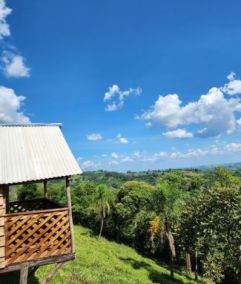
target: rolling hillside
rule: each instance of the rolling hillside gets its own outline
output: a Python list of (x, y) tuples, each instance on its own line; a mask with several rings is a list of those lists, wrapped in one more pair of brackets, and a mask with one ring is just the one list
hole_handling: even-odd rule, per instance
[[(178, 283), (198, 283), (182, 274), (175, 273), (175, 279), (170, 279), (168, 269), (155, 263), (153, 260), (143, 257), (133, 249), (125, 245), (109, 241), (104, 238), (98, 239), (92, 235), (91, 231), (85, 228), (79, 226), (75, 226), (76, 254), (76, 260), (65, 264), (64, 266), (52, 280), (50, 284), (90, 284), (101, 283), (116, 284), (120, 283), (127, 284), (134, 284), (163, 283), (167, 284)], [(35, 275), (35, 277), (30, 280), (30, 284), (39, 284), (50, 269), (50, 266), (46, 266), (38, 269)], [(0, 276), (0, 283), (9, 284), (18, 284), (18, 275), (13, 273)]]

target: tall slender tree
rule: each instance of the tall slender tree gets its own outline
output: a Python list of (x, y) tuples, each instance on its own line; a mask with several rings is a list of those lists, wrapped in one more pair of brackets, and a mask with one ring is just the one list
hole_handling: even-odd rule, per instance
[(113, 194), (112, 192), (107, 185), (103, 184), (99, 184), (96, 189), (96, 193), (94, 203), (94, 207), (100, 219), (100, 228), (98, 237), (100, 238), (102, 234), (104, 226), (104, 222), (105, 220), (110, 214), (111, 209), (111, 205), (113, 201)]
[[(176, 174), (171, 173), (166, 177), (158, 184), (158, 191), (154, 196), (154, 202), (158, 204), (154, 207), (158, 208), (158, 205), (161, 201), (162, 205), (163, 206), (159, 206), (159, 212), (157, 212), (158, 218), (153, 219), (150, 223), (149, 231), (151, 235), (152, 242), (156, 235), (159, 234), (161, 235), (161, 241), (165, 237), (167, 241), (170, 254), (171, 276), (174, 277), (174, 265), (176, 257), (176, 250), (174, 237), (173, 232), (181, 214), (181, 210), (184, 205), (186, 200), (189, 196), (189, 193), (185, 190), (182, 189), (182, 184), (178, 184), (175, 178), (175, 182), (173, 182), (173, 174), (176, 178)], [(156, 228), (159, 226), (159, 229)]]

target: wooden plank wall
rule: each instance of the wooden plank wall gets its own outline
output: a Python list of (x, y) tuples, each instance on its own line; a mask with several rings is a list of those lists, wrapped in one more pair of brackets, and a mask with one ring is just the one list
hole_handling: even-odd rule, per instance
[(5, 266), (5, 229), (5, 219), (4, 214), (6, 214), (6, 189), (4, 186), (0, 185), (0, 268), (4, 268)]

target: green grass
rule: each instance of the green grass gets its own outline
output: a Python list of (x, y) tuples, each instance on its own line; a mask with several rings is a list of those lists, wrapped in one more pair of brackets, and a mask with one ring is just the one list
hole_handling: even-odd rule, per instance
[[(85, 228), (79, 226), (75, 226), (76, 259), (66, 263), (50, 282), (50, 284), (93, 284), (97, 283), (110, 284), (135, 284), (161, 283), (165, 284), (198, 283), (181, 273), (175, 273), (175, 279), (169, 278), (170, 271), (163, 266), (158, 265), (155, 261), (144, 257), (139, 254), (133, 249), (125, 245), (106, 240), (104, 237), (98, 240), (96, 236), (92, 235), (91, 231)], [(48, 265), (40, 268), (37, 271), (34, 278), (30, 279), (30, 284), (34, 284), (41, 283), (44, 278), (52, 266)], [(0, 283), (8, 284), (13, 284), (18, 283), (18, 273), (9, 273), (4, 275), (0, 276)]]

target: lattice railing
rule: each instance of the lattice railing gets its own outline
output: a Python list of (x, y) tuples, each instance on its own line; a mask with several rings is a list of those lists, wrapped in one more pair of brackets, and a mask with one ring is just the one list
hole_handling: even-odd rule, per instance
[(59, 209), (55, 209), (23, 213), (11, 214), (6, 215), (5, 227), (6, 237), (6, 265), (44, 258), (46, 257), (57, 256), (71, 253), (71, 237), (69, 220), (68, 209), (66, 208)]
[(49, 199), (45, 198), (40, 198), (38, 199), (30, 200), (26, 200), (20, 201), (10, 202), (7, 207), (7, 213), (12, 213), (23, 212), (39, 210), (60, 208), (62, 207), (64, 207), (59, 204)]

